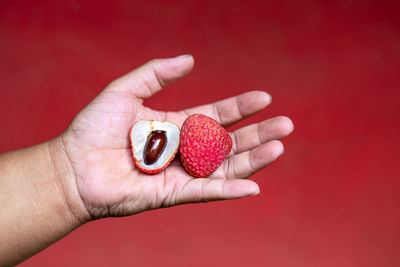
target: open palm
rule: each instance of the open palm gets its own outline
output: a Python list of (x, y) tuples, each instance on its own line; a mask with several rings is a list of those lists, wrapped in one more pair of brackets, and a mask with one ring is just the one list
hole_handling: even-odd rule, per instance
[(239, 129), (232, 133), (233, 148), (229, 156), (219, 168), (208, 178), (194, 178), (185, 172), (177, 158), (164, 171), (155, 175), (147, 175), (140, 172), (134, 165), (128, 136), (132, 125), (139, 119), (169, 121), (181, 126), (186, 117), (194, 113), (201, 113), (215, 119), (224, 126), (228, 126), (265, 108), (270, 102), (269, 94), (259, 91), (250, 92), (211, 104), (176, 112), (154, 111), (142, 105), (143, 99), (149, 97), (166, 85), (188, 74), (193, 66), (193, 59), (190, 55), (175, 58), (153, 60), (113, 82), (83, 110), (79, 113), (62, 137), (66, 152), (72, 167), (77, 188), (85, 207), (92, 218), (130, 215), (146, 210), (186, 203), (239, 198), (257, 194), (260, 190), (255, 182), (245, 179), (277, 158), (283, 151), (282, 143), (278, 140), (288, 135), (293, 129), (293, 123), (287, 117), (277, 117)]

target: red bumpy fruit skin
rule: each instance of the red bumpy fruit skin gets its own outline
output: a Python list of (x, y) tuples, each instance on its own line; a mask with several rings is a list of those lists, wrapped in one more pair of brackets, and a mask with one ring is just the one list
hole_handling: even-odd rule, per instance
[(186, 171), (193, 176), (198, 177), (207, 177), (219, 167), (231, 151), (232, 147), (232, 139), (228, 133), (218, 122), (211, 118), (201, 114), (195, 114), (188, 117), (183, 124), (180, 133), (180, 145), (181, 161)]

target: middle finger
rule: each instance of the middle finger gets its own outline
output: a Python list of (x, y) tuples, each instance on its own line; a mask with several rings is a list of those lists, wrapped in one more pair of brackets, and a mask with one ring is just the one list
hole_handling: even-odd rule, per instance
[(253, 124), (239, 129), (231, 133), (230, 134), (232, 138), (233, 142), (233, 146), (231, 151), (230, 156), (252, 149), (262, 144), (272, 140), (278, 140), (288, 135), (292, 132), (294, 127), (292, 122), (289, 118), (282, 116), (272, 118), (259, 123)]

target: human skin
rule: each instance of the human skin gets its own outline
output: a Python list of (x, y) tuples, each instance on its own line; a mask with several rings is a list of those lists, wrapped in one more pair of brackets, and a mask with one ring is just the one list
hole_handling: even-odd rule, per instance
[(143, 99), (148, 98), (165, 86), (181, 78), (190, 72), (195, 62), (190, 54), (174, 58), (153, 60), (112, 82), (86, 107), (77, 115), (65, 132), (50, 141), (28, 148), (10, 152), (0, 155), (0, 202), (2, 206), (0, 214), (0, 266), (12, 266), (37, 253), (80, 226), (92, 220), (113, 216), (126, 216), (136, 214), (143, 211), (182, 204), (234, 199), (255, 195), (259, 193), (259, 186), (253, 181), (246, 179), (273, 161), (283, 153), (283, 145), (279, 140), (292, 132), (293, 124), (289, 118), (282, 116), (273, 118), (241, 128), (231, 133), (233, 147), (229, 156), (213, 174), (206, 178), (195, 178), (186, 173), (179, 161), (175, 159), (164, 171), (150, 177), (134, 167), (128, 135), (132, 125), (139, 120), (152, 120), (169, 121), (181, 126), (186, 117), (195, 113), (201, 113), (215, 119), (224, 127), (229, 126), (267, 107), (272, 99), (267, 93), (260, 91), (253, 91), (217, 102), (176, 112), (156, 111), (143, 106)]

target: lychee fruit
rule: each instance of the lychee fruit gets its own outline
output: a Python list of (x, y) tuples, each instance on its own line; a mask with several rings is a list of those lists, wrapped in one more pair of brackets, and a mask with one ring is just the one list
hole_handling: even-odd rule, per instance
[(154, 174), (159, 172), (166, 168), (172, 160), (177, 152), (179, 147), (179, 139), (180, 131), (178, 126), (170, 122), (152, 121), (140, 120), (134, 124), (130, 133), (130, 138), (134, 162), (137, 168), (143, 172), (149, 174)]
[(198, 177), (206, 177), (213, 173), (222, 163), (228, 155), (232, 148), (232, 139), (228, 133), (218, 122), (211, 118), (201, 114), (195, 114), (188, 117), (184, 122), (181, 129), (180, 138), (180, 147), (181, 161), (186, 171), (193, 176)]

